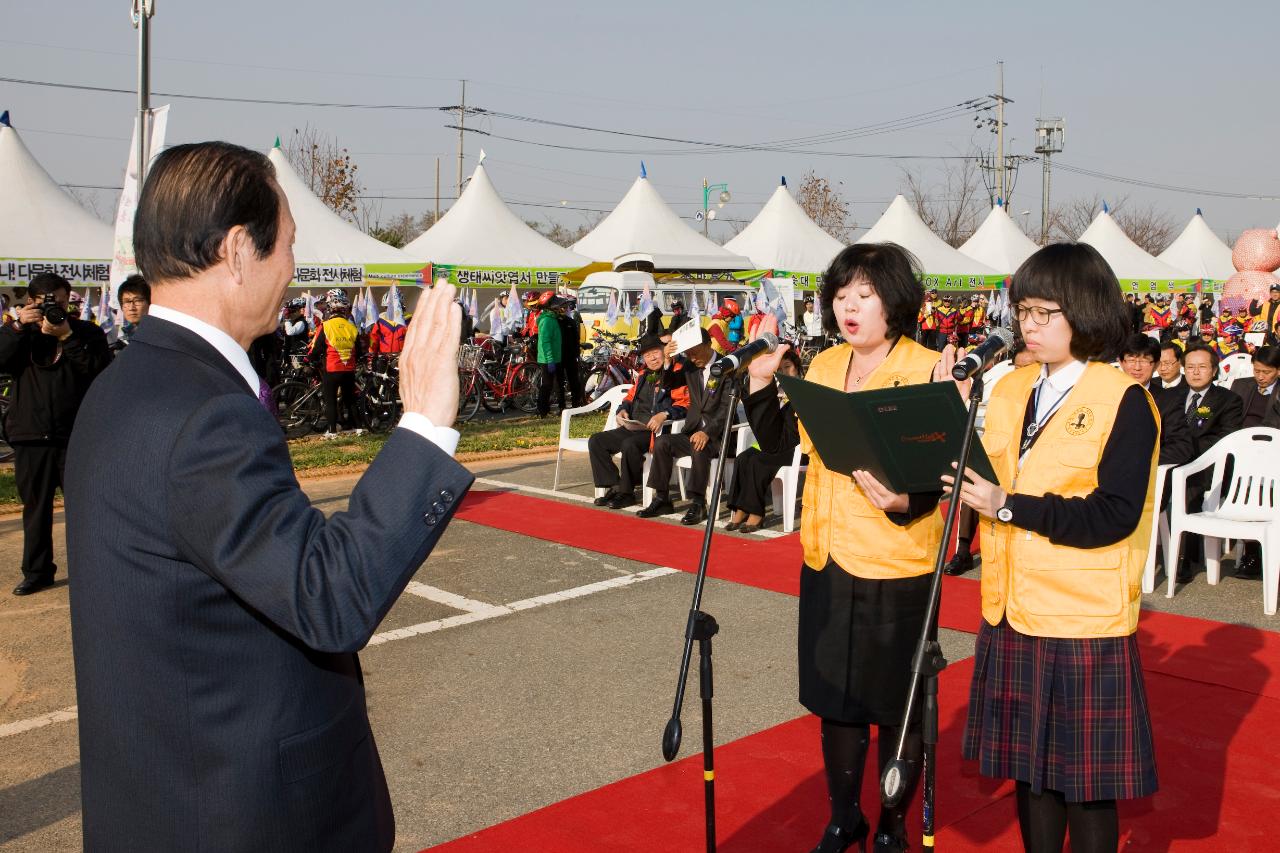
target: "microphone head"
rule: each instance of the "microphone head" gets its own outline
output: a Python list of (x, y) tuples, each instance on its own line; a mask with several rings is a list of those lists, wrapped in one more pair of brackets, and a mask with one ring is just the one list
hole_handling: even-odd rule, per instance
[(779, 344), (779, 340), (777, 336), (770, 332), (764, 332), (758, 335), (757, 340), (764, 341), (767, 345), (767, 352), (771, 353), (775, 352)]
[(996, 326), (991, 329), (990, 337), (998, 338), (1004, 344), (1003, 349), (1007, 350), (1014, 345), (1014, 336), (1010, 330), (1000, 326)]

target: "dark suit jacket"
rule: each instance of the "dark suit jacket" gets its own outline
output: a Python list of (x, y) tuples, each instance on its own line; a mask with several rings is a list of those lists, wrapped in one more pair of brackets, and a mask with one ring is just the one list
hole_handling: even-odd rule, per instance
[[(1242, 411), (1247, 412), (1254, 403), (1254, 399), (1259, 393), (1256, 381), (1251, 377), (1244, 377), (1233, 382), (1230, 389), (1242, 398)], [(1269, 418), (1274, 421), (1280, 414), (1280, 389), (1275, 389), (1265, 398), (1263, 421), (1257, 426), (1277, 426), (1277, 423), (1268, 423)]]
[(722, 384), (714, 391), (708, 389), (703, 383), (703, 370), (687, 359), (681, 359), (681, 369), (669, 371), (666, 379), (669, 388), (683, 385), (688, 388), (689, 402), (684, 416), (685, 424), (682, 430), (686, 435), (702, 430), (710, 437), (709, 447), (718, 447), (729, 412), (728, 405), (730, 395), (727, 382)]
[(1179, 405), (1184, 409), (1184, 418), (1188, 421), (1191, 430), (1195, 453), (1197, 458), (1224, 436), (1241, 428), (1243, 423), (1243, 402), (1238, 394), (1212, 383), (1205, 391), (1200, 403), (1200, 407), (1208, 407), (1210, 411), (1208, 417), (1201, 419), (1185, 411), (1190, 392), (1190, 387), (1182, 390)]
[(352, 492), (349, 510), (326, 519), (299, 488), (280, 428), (232, 366), (204, 340), (176, 325), (151, 316), (116, 362), (94, 384), (81, 408), (68, 453), (66, 494), (72, 628), (78, 696), (84, 845), (95, 851), (343, 851), (390, 850), (395, 836), (390, 801), (367, 715), (357, 655), (442, 533), (473, 478), (465, 469), (420, 435), (398, 428)]
[(1158, 464), (1183, 465), (1195, 458), (1195, 448), (1191, 429), (1184, 414), (1185, 388), (1163, 389), (1158, 376), (1152, 380), (1148, 389), (1157, 407), (1160, 417), (1160, 446)]

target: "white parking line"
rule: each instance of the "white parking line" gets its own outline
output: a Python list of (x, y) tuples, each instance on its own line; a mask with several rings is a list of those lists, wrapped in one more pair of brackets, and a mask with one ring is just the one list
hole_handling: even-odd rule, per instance
[(29, 719), (6, 724), (0, 726), (0, 738), (11, 736), (35, 729), (41, 728), (52, 724), (76, 719), (78, 715), (77, 706), (73, 706), (48, 713)]
[(676, 568), (658, 567), (643, 571), (510, 603), (505, 605), (493, 605), (484, 610), (475, 611), (376, 634), (369, 641), (368, 646), (378, 645), (392, 641), (435, 632), (460, 625), (473, 623), (580, 597), (677, 573)]
[(494, 607), (494, 605), (474, 600), (425, 584), (412, 580), (405, 588), (406, 592), (449, 607), (467, 612), (484, 612)]
[[(475, 601), (419, 582), (411, 582), (406, 591), (467, 612), (441, 619), (380, 633), (372, 636), (367, 646), (372, 646), (503, 616), (634, 584), (677, 573), (676, 568), (656, 567), (650, 569), (568, 589), (512, 602), (505, 605), (493, 605)], [(0, 739), (58, 723), (77, 719), (78, 711), (76, 705), (25, 720), (0, 725)]]
[[(512, 489), (523, 492), (584, 503), (593, 503), (592, 498), (565, 491), (556, 491), (539, 487), (481, 477), (477, 477), (476, 482), (482, 484), (500, 488)], [(779, 530), (757, 530), (752, 535), (764, 538), (776, 538), (786, 535)], [(679, 520), (684, 515), (680, 511), (659, 516), (664, 519)], [(633, 514), (637, 513), (644, 507), (637, 505), (624, 509)], [(728, 522), (718, 520), (715, 525), (722, 529)]]

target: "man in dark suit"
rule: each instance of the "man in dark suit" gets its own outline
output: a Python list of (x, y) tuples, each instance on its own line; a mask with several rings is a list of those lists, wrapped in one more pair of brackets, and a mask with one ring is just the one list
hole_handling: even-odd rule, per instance
[(1269, 410), (1275, 408), (1280, 397), (1276, 392), (1280, 385), (1277, 381), (1280, 376), (1280, 346), (1263, 346), (1254, 351), (1252, 362), (1253, 376), (1236, 379), (1231, 386), (1231, 390), (1240, 396), (1243, 402), (1243, 424), (1245, 428), (1263, 425)]
[[(1191, 344), (1184, 355), (1183, 366), (1187, 387), (1182, 403), (1185, 420), (1191, 429), (1195, 459), (1199, 457), (1225, 436), (1241, 428), (1243, 421), (1243, 402), (1237, 394), (1213, 383), (1218, 373), (1219, 358), (1214, 350), (1202, 344)], [(1203, 499), (1211, 481), (1211, 470), (1192, 475), (1188, 480), (1188, 511), (1197, 512), (1203, 507)], [(1195, 537), (1192, 545), (1183, 551), (1183, 562), (1178, 568), (1178, 581), (1188, 582), (1194, 574), (1190, 568), (1193, 562), (1198, 561), (1201, 550), (1199, 537)]]
[(674, 506), (668, 495), (675, 458), (692, 456), (690, 481), (688, 491), (691, 502), (680, 522), (686, 525), (698, 524), (706, 519), (706, 490), (710, 474), (711, 461), (717, 457), (726, 419), (731, 416), (728, 407), (729, 395), (708, 387), (710, 365), (715, 355), (708, 332), (702, 329), (702, 341), (677, 358), (674, 368), (667, 372), (665, 380), (668, 387), (687, 389), (688, 407), (684, 417), (684, 425), (680, 433), (659, 435), (654, 440), (648, 486), (654, 490), (654, 497), (650, 504), (636, 514), (641, 517), (654, 517), (673, 512)]
[[(294, 219), (267, 157), (224, 142), (171, 147), (156, 158), (139, 199), (133, 234), (138, 264), (153, 288), (153, 308), (129, 347), (93, 386), (79, 414), (69, 448), (67, 494), (72, 622), (79, 718), (84, 847), (96, 851), (388, 851), (394, 844), (394, 818), (369, 720), (357, 655), (442, 534), (473, 478), (453, 458), (460, 317), (452, 286), (438, 285), (423, 295), (399, 362), (405, 415), (351, 495), (349, 509), (327, 519), (301, 492), (264, 383), (254, 374), (246, 352), (253, 339), (273, 329), (293, 270)], [(128, 477), (103, 460), (127, 460)]]
[(1155, 369), (1155, 384), (1162, 390), (1181, 388), (1185, 391), (1185, 380), (1182, 373), (1182, 362), (1186, 344), (1178, 340), (1173, 340), (1159, 345), (1160, 352)]
[(1159, 464), (1182, 465), (1194, 458), (1194, 450), (1190, 427), (1183, 413), (1183, 395), (1174, 390), (1165, 390), (1160, 379), (1154, 377), (1155, 366), (1162, 351), (1160, 345), (1145, 334), (1138, 333), (1130, 336), (1121, 354), (1121, 364), (1123, 371), (1149, 391), (1160, 413), (1160, 441)]

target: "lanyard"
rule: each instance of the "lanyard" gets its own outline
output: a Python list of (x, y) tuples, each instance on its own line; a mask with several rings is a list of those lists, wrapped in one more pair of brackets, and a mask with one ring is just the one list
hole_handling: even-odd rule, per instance
[[(1056, 412), (1067, 396), (1074, 389), (1074, 383), (1061, 394), (1042, 418), (1033, 422), (1026, 427), (1024, 436), (1020, 448), (1020, 459), (1026, 454), (1045, 425)], [(1036, 389), (1034, 397), (1034, 407), (1033, 412), (1039, 410), (1039, 403), (1040, 393), (1046, 383), (1042, 382)]]

